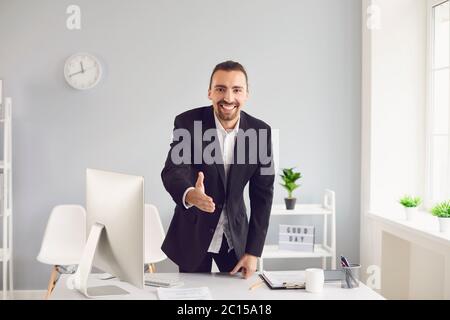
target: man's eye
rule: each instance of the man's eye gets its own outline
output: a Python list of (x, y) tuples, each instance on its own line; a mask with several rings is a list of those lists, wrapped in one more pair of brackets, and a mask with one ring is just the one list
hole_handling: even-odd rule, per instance
[(222, 92), (225, 90), (222, 88), (217, 88), (216, 91), (218, 92)]
[(240, 89), (235, 89), (234, 91), (235, 93), (239, 93), (243, 91)]

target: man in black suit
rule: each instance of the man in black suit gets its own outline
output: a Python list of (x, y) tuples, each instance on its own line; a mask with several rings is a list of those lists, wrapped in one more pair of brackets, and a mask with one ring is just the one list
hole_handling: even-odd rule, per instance
[[(161, 175), (164, 185), (176, 204), (173, 218), (161, 249), (179, 266), (180, 272), (210, 272), (213, 258), (221, 272), (230, 272), (234, 274), (240, 270), (246, 279), (256, 271), (257, 258), (261, 256), (268, 227), (273, 197), (274, 171), (270, 126), (241, 110), (248, 97), (248, 80), (246, 71), (240, 63), (227, 61), (216, 66), (211, 76), (208, 97), (212, 102), (212, 106), (203, 107), (187, 111), (177, 116), (174, 122), (174, 138)], [(249, 222), (242, 192), (249, 182), (250, 216)]]

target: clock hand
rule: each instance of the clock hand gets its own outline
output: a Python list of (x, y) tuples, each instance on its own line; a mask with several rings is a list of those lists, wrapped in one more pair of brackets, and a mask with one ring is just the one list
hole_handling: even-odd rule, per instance
[(96, 67), (94, 66), (87, 68), (69, 75), (69, 77), (71, 77), (78, 74), (83, 73)]
[(82, 61), (80, 61), (81, 68), (81, 72), (84, 73), (85, 70), (84, 70)]
[(77, 72), (69, 75), (69, 77), (71, 77), (78, 74), (83, 73), (84, 73), (84, 70)]

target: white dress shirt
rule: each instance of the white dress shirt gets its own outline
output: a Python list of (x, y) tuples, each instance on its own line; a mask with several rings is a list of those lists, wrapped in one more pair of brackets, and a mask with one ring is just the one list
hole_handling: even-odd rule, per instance
[[(223, 158), (225, 177), (225, 185), (227, 185), (227, 178), (230, 166), (233, 161), (236, 138), (239, 128), (240, 118), (238, 121), (234, 129), (226, 131), (214, 113), (214, 115), (218, 138)], [(230, 252), (233, 248), (230, 235), (229, 236), (228, 218), (226, 212), (226, 204), (224, 204), (220, 217), (211, 242), (208, 251), (212, 253), (218, 253), (221, 247), (224, 233), (229, 247), (228, 252)], [(189, 187), (183, 194), (182, 202), (187, 209), (193, 206), (186, 204), (185, 199), (187, 192), (195, 188)]]

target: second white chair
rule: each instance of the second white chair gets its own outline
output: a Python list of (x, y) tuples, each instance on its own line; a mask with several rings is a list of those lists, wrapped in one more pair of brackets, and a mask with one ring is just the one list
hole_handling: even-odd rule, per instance
[(159, 212), (155, 205), (147, 204), (145, 206), (145, 215), (144, 219), (145, 223), (144, 233), (145, 249), (144, 261), (147, 266), (148, 264), (148, 271), (152, 273), (156, 272), (155, 263), (160, 262), (166, 259), (167, 257), (161, 249), (161, 246), (163, 242), (165, 237), (165, 233), (161, 222)]

